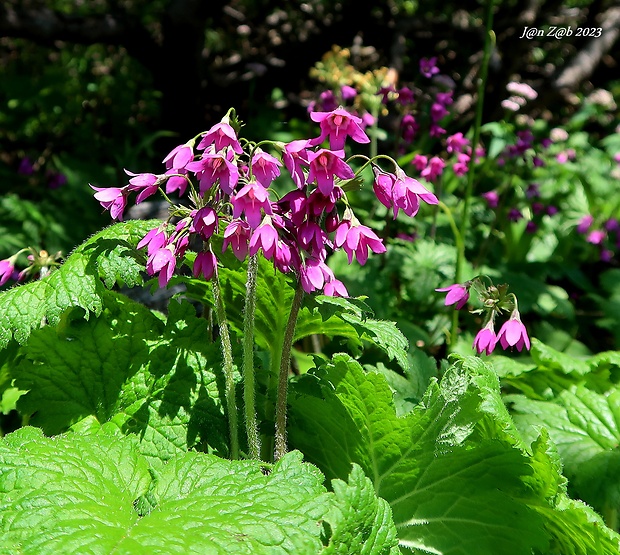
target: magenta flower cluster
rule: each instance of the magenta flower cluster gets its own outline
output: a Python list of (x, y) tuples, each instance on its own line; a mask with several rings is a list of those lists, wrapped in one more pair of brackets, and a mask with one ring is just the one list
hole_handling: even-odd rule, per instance
[[(520, 318), (520, 314), (516, 306), (516, 298), (512, 295), (514, 299), (510, 317), (501, 327), (498, 333), (495, 332), (495, 318), (501, 310), (501, 302), (491, 302), (485, 325), (476, 335), (472, 347), (480, 354), (490, 355), (499, 343), (504, 350), (515, 346), (520, 353), (524, 347), (529, 350), (531, 345), (526, 329)], [(449, 306), (454, 304), (456, 311), (466, 307), (470, 297), (470, 288), (474, 285), (479, 286), (477, 278), (462, 284), (453, 284), (447, 287), (436, 289), (437, 292), (447, 292), (444, 305)], [(481, 296), (485, 297), (488, 291), (497, 292), (497, 288), (492, 287), (487, 290), (481, 292)]]
[[(329, 296), (348, 296), (347, 289), (325, 262), (329, 253), (342, 248), (351, 264), (354, 258), (361, 264), (366, 262), (370, 252), (381, 253), (387, 251), (383, 241), (369, 228), (358, 221), (349, 205), (343, 185), (358, 177), (345, 158), (344, 149), (347, 138), (362, 144), (370, 142), (360, 119), (339, 107), (329, 112), (311, 112), (311, 119), (321, 127), (317, 138), (282, 143), (267, 141), (256, 144), (238, 138), (236, 124), (228, 115), (219, 123), (185, 144), (177, 146), (164, 160), (166, 173), (160, 174), (126, 172), (132, 177), (124, 187), (94, 188), (97, 200), (117, 219), (121, 221), (130, 193), (137, 193), (136, 202), (141, 202), (163, 187), (166, 193), (189, 197), (189, 208), (175, 207), (171, 214), (179, 219), (174, 223), (169, 221), (148, 232), (137, 246), (146, 250), (148, 256), (146, 268), (150, 275), (157, 275), (160, 286), (166, 286), (195, 238), (199, 238), (203, 245), (193, 261), (193, 274), (209, 280), (217, 273), (218, 256), (213, 239), (218, 234), (223, 238), (223, 251), (229, 248), (240, 261), (261, 251), (281, 273), (294, 272), (306, 292), (320, 291)], [(437, 197), (416, 180), (407, 176), (393, 160), (394, 174), (383, 170), (375, 161), (362, 157), (365, 161), (360, 171), (371, 164), (374, 174), (374, 190), (380, 202), (392, 210), (395, 219), (400, 210), (411, 217), (418, 212), (420, 201), (436, 205)], [(281, 174), (283, 167), (289, 173), (292, 189), (278, 200), (270, 186)], [(271, 152), (261, 149), (269, 144)]]

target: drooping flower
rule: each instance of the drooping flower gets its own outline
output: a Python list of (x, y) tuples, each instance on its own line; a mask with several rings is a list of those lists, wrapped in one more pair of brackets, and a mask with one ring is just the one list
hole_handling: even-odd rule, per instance
[(249, 181), (236, 195), (232, 196), (230, 200), (233, 207), (233, 218), (238, 218), (244, 213), (246, 220), (252, 229), (257, 228), (262, 220), (261, 209), (268, 215), (272, 215), (272, 210), (270, 202), (268, 189), (266, 189), (255, 181)]
[(446, 140), (446, 149), (448, 153), (453, 153), (451, 152), (459, 153), (463, 152), (464, 148), (470, 144), (469, 139), (465, 138), (462, 132), (459, 132), (450, 136)]
[(428, 157), (420, 154), (416, 154), (411, 162), (419, 172), (426, 168), (428, 164)]
[(354, 254), (361, 266), (364, 265), (368, 258), (368, 249), (377, 254), (386, 252), (386, 248), (382, 241), (371, 229), (366, 226), (358, 224), (354, 224), (349, 220), (344, 220), (337, 228), (334, 241), (336, 246), (343, 249), (347, 254), (349, 263), (352, 263)]
[(452, 168), (455, 175), (460, 176), (465, 174), (469, 170), (469, 166), (470, 156), (464, 153), (459, 153), (457, 156), (457, 162), (453, 164)]
[(494, 190), (485, 193), (481, 195), (486, 201), (489, 208), (494, 209), (499, 205), (499, 194)]
[(299, 242), (305, 250), (312, 254), (319, 259), (324, 260), (326, 253), (326, 244), (330, 244), (327, 236), (325, 232), (318, 223), (311, 221), (306, 221), (298, 228), (297, 237)]
[(146, 173), (136, 174), (126, 169), (124, 170), (127, 175), (133, 176), (129, 181), (129, 185), (128, 189), (132, 191), (140, 191), (136, 198), (136, 204), (140, 203), (147, 198), (157, 192), (160, 181), (160, 176), (150, 173)]
[(214, 145), (216, 153), (227, 148), (227, 147), (231, 147), (235, 153), (242, 154), (243, 150), (238, 140), (236, 133), (233, 128), (229, 123), (223, 121), (210, 128), (201, 140), (197, 147), (198, 150), (203, 150), (212, 145)]
[(438, 200), (436, 196), (427, 189), (417, 180), (406, 175), (402, 170), (398, 169), (396, 173), (396, 178), (393, 189), (394, 219), (396, 218), (399, 209), (402, 209), (408, 216), (413, 217), (418, 212), (420, 199), (429, 204), (438, 204)]
[(262, 224), (256, 228), (252, 234), (249, 244), (249, 253), (253, 256), (262, 248), (265, 259), (271, 259), (274, 255), (278, 240), (278, 233), (272, 223), (271, 219), (268, 215), (264, 219)]
[(443, 104), (436, 102), (431, 105), (430, 113), (432, 121), (436, 123), (442, 119), (449, 113)]
[(224, 235), (222, 252), (224, 252), (230, 243), (233, 253), (238, 260), (242, 261), (246, 258), (249, 249), (248, 244), (251, 234), (251, 229), (247, 222), (239, 219), (234, 219), (229, 223), (224, 232)]
[(163, 162), (165, 165), (167, 170), (177, 170), (184, 169), (188, 163), (192, 161), (194, 157), (193, 148), (185, 143), (176, 147), (164, 158)]
[(588, 235), (586, 239), (586, 241), (592, 244), (597, 244), (595, 245), (601, 244), (604, 240), (606, 236), (606, 235), (605, 231), (601, 230), (592, 230)]
[(160, 226), (149, 231), (141, 240), (136, 247), (140, 249), (147, 246), (147, 252), (149, 256), (153, 254), (167, 243), (168, 239), (164, 227)]
[(465, 306), (470, 296), (469, 289), (466, 284), (454, 284), (444, 288), (439, 288), (434, 290), (438, 292), (447, 292), (444, 304), (447, 306), (455, 304), (455, 310), (459, 310)]
[(217, 259), (211, 250), (202, 251), (197, 254), (193, 267), (193, 274), (196, 278), (201, 274), (206, 280), (210, 280), (213, 276), (217, 267)]
[(514, 221), (514, 222), (518, 221), (523, 218), (523, 214), (522, 213), (519, 209), (515, 208), (511, 208), (508, 212), (507, 216), (510, 221)]
[(170, 194), (176, 191), (178, 191), (179, 196), (183, 196), (185, 192), (188, 185), (187, 173), (187, 169), (169, 169), (166, 173), (169, 177), (166, 178), (166, 193)]
[(477, 334), (473, 343), (473, 347), (479, 355), (485, 352), (487, 356), (491, 354), (495, 347), (498, 340), (494, 330), (494, 325), (491, 319)]
[(209, 206), (205, 206), (197, 210), (193, 211), (191, 215), (193, 219), (190, 228), (190, 232), (199, 234), (202, 239), (206, 241), (210, 238), (217, 229), (218, 223), (218, 218), (214, 209)]
[(252, 172), (257, 181), (263, 186), (267, 188), (280, 174), (279, 168), (283, 164), (273, 156), (259, 149), (258, 149), (252, 158), (251, 162)]
[(349, 294), (344, 284), (340, 280), (336, 279), (329, 279), (324, 285), (323, 292), (326, 296), (339, 297), (349, 297)]
[(343, 85), (341, 88), (341, 95), (344, 101), (345, 100), (350, 100), (354, 99), (357, 95), (357, 90), (354, 88), (348, 85)]
[(309, 166), (308, 183), (316, 182), (319, 189), (323, 195), (329, 196), (334, 187), (334, 177), (336, 176), (342, 179), (352, 179), (355, 175), (352, 169), (343, 161), (344, 151), (333, 151), (321, 148), (318, 152), (308, 152)]
[(159, 274), (158, 281), (160, 288), (164, 288), (171, 279), (175, 269), (176, 263), (176, 257), (170, 244), (157, 250), (148, 258), (146, 268), (148, 273), (151, 275)]
[(297, 187), (301, 190), (305, 185), (305, 176), (303, 168), (309, 166), (308, 157), (308, 140), (296, 140), (285, 145), (284, 150), (282, 154), (284, 163), (292, 178)]
[(4, 285), (11, 277), (15, 269), (14, 264), (10, 259), (5, 259), (0, 261), (0, 286)]
[(578, 233), (583, 234), (587, 233), (593, 223), (594, 219), (592, 215), (589, 214), (582, 217), (579, 221), (576, 229)]
[(397, 92), (398, 95), (397, 100), (399, 104), (404, 105), (413, 104), (414, 100), (414, 96), (413, 92), (410, 88), (406, 87), (401, 87)]
[(196, 173), (200, 184), (200, 191), (203, 195), (219, 178), (220, 187), (227, 195), (231, 195), (239, 180), (239, 168), (230, 161), (233, 155), (231, 150), (212, 153), (205, 153), (199, 161), (187, 163), (187, 169)]
[(26, 156), (21, 160), (17, 170), (19, 174), (24, 175), (32, 175), (34, 172), (34, 166), (30, 158)]
[(322, 290), (326, 282), (335, 279), (335, 277), (332, 270), (322, 261), (312, 257), (308, 257), (301, 265), (299, 269), (299, 277), (302, 287), (307, 294), (317, 290)]
[(93, 195), (107, 211), (108, 209), (112, 218), (122, 221), (123, 217), (123, 212), (127, 203), (127, 197), (130, 191), (127, 185), (121, 188), (113, 187), (105, 188), (101, 188), (91, 185), (89, 186), (97, 192)]
[(351, 114), (342, 108), (338, 108), (330, 112), (312, 112), (310, 115), (311, 119), (320, 124), (321, 133), (319, 137), (311, 140), (309, 145), (314, 146), (321, 144), (329, 136), (330, 150), (340, 150), (344, 148), (345, 141), (348, 135), (355, 141), (359, 143), (369, 143), (370, 139), (363, 130), (361, 126), (362, 120), (358, 117)]
[(393, 207), (393, 189), (396, 178), (394, 174), (384, 172), (373, 166), (373, 170), (375, 174), (375, 179), (373, 183), (373, 189), (377, 198), (382, 204), (388, 208)]
[(414, 139), (419, 127), (415, 120), (414, 116), (410, 114), (405, 114), (401, 122), (401, 131), (403, 140), (407, 143), (411, 143)]
[(426, 168), (421, 171), (421, 176), (425, 178), (427, 181), (432, 182), (440, 175), (441, 175), (445, 167), (445, 163), (439, 156), (435, 156), (430, 159), (428, 164)]
[(525, 345), (528, 351), (530, 348), (530, 341), (525, 327), (521, 321), (519, 312), (516, 308), (512, 313), (509, 320), (504, 323), (497, 335), (497, 339), (504, 349), (515, 346), (520, 353)]

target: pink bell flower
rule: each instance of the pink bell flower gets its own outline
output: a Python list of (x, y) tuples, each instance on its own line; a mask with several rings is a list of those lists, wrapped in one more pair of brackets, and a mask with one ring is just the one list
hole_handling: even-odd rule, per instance
[(491, 354), (495, 347), (498, 340), (494, 330), (494, 325), (492, 320), (490, 320), (483, 329), (478, 332), (473, 343), (473, 347), (479, 355), (485, 352), (487, 356)]
[(318, 188), (324, 196), (329, 196), (334, 187), (334, 177), (336, 176), (342, 179), (353, 179), (355, 175), (352, 169), (343, 161), (344, 151), (334, 151), (322, 149), (317, 152), (308, 152), (310, 169), (307, 181), (309, 183), (316, 181)]
[(0, 286), (4, 285), (11, 277), (15, 269), (14, 264), (10, 259), (5, 259), (0, 261)]
[(468, 286), (461, 284), (454, 284), (444, 288), (439, 288), (434, 290), (438, 292), (447, 292), (446, 298), (444, 303), (446, 307), (454, 304), (456, 310), (459, 310), (465, 306), (470, 296)]
[(340, 150), (344, 148), (345, 141), (348, 135), (355, 141), (359, 143), (368, 143), (371, 141), (362, 128), (362, 119), (351, 114), (342, 108), (338, 108), (330, 112), (312, 112), (310, 115), (311, 119), (319, 124), (321, 129), (321, 135), (317, 138), (311, 140), (309, 145), (314, 146), (321, 144), (329, 136), (330, 149), (335, 150)]
[(368, 258), (368, 249), (377, 254), (386, 252), (386, 248), (381, 239), (368, 227), (360, 224), (352, 225), (350, 220), (344, 220), (337, 228), (335, 236), (335, 245), (342, 248), (347, 253), (349, 264), (351, 264), (354, 254), (361, 266), (364, 265)]
[(267, 188), (280, 174), (279, 168), (283, 164), (273, 156), (259, 149), (254, 155), (251, 162), (252, 172), (257, 181), (264, 187)]
[(97, 191), (94, 196), (106, 210), (109, 210), (112, 218), (122, 221), (123, 217), (123, 212), (126, 206), (128, 193), (130, 192), (129, 186), (127, 186), (120, 188), (115, 187), (101, 188), (90, 185), (93, 190)]
[(528, 351), (530, 348), (530, 341), (525, 327), (521, 321), (519, 312), (516, 308), (512, 313), (509, 320), (503, 324), (497, 336), (497, 338), (501, 345), (504, 349), (515, 346), (520, 353), (525, 345)]
[(248, 253), (248, 244), (251, 234), (251, 229), (247, 222), (239, 219), (235, 219), (230, 222), (224, 231), (224, 235), (222, 252), (224, 252), (229, 245), (231, 245), (233, 253), (238, 260), (243, 261), (246, 257)]
[(220, 151), (225, 149), (230, 146), (236, 154), (242, 154), (243, 150), (238, 140), (236, 133), (230, 124), (222, 121), (210, 128), (210, 129), (203, 137), (197, 147), (198, 150), (203, 150), (212, 145), (215, 145), (215, 151)]
[(209, 250), (207, 251), (202, 251), (197, 254), (193, 267), (193, 274), (197, 279), (201, 274), (207, 281), (212, 278), (217, 267), (217, 259), (213, 253)]

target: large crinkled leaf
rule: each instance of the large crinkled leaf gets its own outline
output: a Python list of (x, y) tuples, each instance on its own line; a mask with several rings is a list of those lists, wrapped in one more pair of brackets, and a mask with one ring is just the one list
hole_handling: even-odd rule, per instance
[(228, 434), (221, 401), (223, 390), (221, 375), (221, 357), (218, 345), (207, 341), (206, 321), (195, 316), (194, 308), (188, 304), (170, 303), (168, 321), (163, 320), (145, 307), (120, 295), (108, 292), (105, 296), (105, 308), (99, 317), (88, 320), (78, 319), (67, 322), (58, 330), (48, 326), (33, 333), (28, 344), (26, 356), (14, 371), (15, 386), (28, 391), (19, 401), (18, 408), (24, 415), (30, 415), (30, 423), (39, 426), (48, 434), (56, 434), (64, 431), (79, 420), (92, 415), (101, 423), (113, 421), (124, 431), (140, 434), (142, 453), (164, 461), (177, 452), (193, 447), (223, 453), (227, 452)]
[[(405, 417), (396, 417), (390, 391), (383, 376), (375, 373), (365, 374), (356, 362), (346, 355), (337, 355), (315, 373), (304, 376), (291, 386), (289, 435), (292, 446), (300, 449), (331, 478), (346, 475), (352, 463), (359, 464), (373, 482), (377, 493), (391, 504), (402, 549), (418, 553), (440, 553), (446, 555), (531, 554), (534, 549), (545, 553), (557, 530), (544, 513), (545, 509), (557, 516), (552, 500), (562, 492), (558, 466), (544, 451), (534, 457), (527, 453), (502, 402), (496, 377), (479, 359), (465, 358), (449, 369), (440, 384), (432, 383), (421, 403)], [(581, 541), (580, 535), (591, 535), (594, 527), (580, 523), (570, 527), (576, 539), (561, 538), (571, 546)]]
[(532, 399), (544, 400), (552, 398), (563, 391), (582, 384), (592, 390), (603, 393), (615, 387), (620, 381), (620, 352), (606, 352), (579, 359), (558, 351), (532, 338), (531, 361), (525, 362), (504, 356), (492, 356), (490, 361), (499, 376), (503, 385), (516, 389)]
[(620, 389), (616, 389), (605, 395), (599, 394), (584, 387), (578, 387), (571, 390), (562, 391), (553, 402), (536, 401), (520, 396), (509, 396), (505, 399), (511, 403), (515, 421), (525, 436), (530, 439), (543, 427), (548, 431), (559, 452), (571, 487), (580, 498), (601, 510), (606, 506), (620, 506), (620, 451), (617, 447), (620, 443)]
[(141, 273), (144, 269), (144, 257), (135, 250), (135, 246), (148, 230), (158, 225), (152, 221), (132, 221), (113, 225), (96, 234), (74, 250), (58, 270), (41, 279), (0, 293), (0, 348), (4, 348), (13, 337), (22, 344), (27, 341), (33, 328), (39, 328), (44, 320), (55, 325), (66, 308), (79, 307), (83, 309), (87, 319), (90, 313), (99, 314), (103, 308), (102, 295), (118, 281), (131, 286), (142, 283)]
[(228, 461), (208, 454), (192, 452), (174, 456), (163, 468), (149, 469), (147, 461), (139, 452), (136, 441), (104, 427), (94, 434), (71, 434), (46, 439), (39, 429), (24, 428), (0, 440), (0, 551), (28, 555), (54, 555), (61, 553), (123, 554), (127, 555), (200, 553), (230, 555), (312, 555), (342, 553), (385, 555), (392, 553), (397, 540), (388, 505), (377, 497), (359, 468), (355, 468), (348, 483), (334, 483), (335, 493), (328, 493), (322, 483), (323, 477), (316, 467), (303, 462), (300, 452), (287, 454), (267, 474), (258, 461)]

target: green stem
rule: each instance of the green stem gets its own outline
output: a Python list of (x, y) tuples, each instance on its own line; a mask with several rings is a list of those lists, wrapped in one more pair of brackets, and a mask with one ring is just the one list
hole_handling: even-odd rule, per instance
[[(469, 220), (469, 206), (473, 191), (475, 167), (476, 150), (479, 142), (484, 102), (484, 96), (488, 72), (488, 68), (491, 51), (495, 42), (495, 36), (492, 30), (494, 0), (486, 0), (485, 26), (486, 30), (483, 59), (481, 65), (478, 87), (478, 95), (472, 142), (471, 158), (466, 187), (462, 208), (460, 227), (461, 242), (457, 247), (457, 255), (455, 273), (455, 284), (462, 281), (463, 268), (465, 260), (465, 239), (467, 235)], [(454, 311), (449, 347), (449, 351), (453, 351), (456, 344), (458, 323), (458, 311)]]
[(275, 448), (274, 457), (275, 461), (279, 460), (287, 451), (286, 438), (286, 420), (288, 379), (290, 367), (291, 352), (296, 323), (304, 292), (300, 281), (297, 286), (291, 307), (283, 339), (282, 350), (278, 380), (275, 423)]
[(235, 387), (233, 375), (233, 365), (232, 348), (224, 306), (221, 294), (221, 289), (217, 273), (212, 280), (212, 287), (216, 311), (216, 316), (220, 330), (220, 334), (223, 356), (225, 384), (225, 393), (229, 425), (230, 445), (231, 445), (230, 454), (233, 460), (239, 458), (237, 410), (235, 396)]
[(243, 358), (244, 364), (244, 399), (246, 427), (249, 457), (255, 459), (260, 459), (260, 442), (255, 405), (255, 383), (254, 360), (254, 327), (256, 300), (256, 283), (258, 268), (258, 256), (254, 255), (249, 258), (247, 271), (246, 294), (244, 318)]

